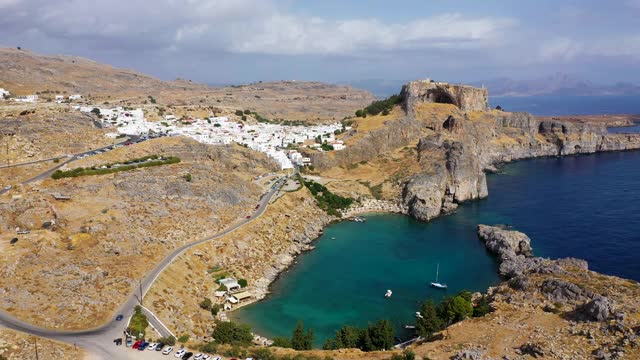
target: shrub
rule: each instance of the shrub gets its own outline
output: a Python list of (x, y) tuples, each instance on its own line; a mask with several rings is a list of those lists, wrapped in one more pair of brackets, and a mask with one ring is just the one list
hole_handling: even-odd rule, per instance
[(169, 336), (167, 337), (163, 337), (158, 339), (158, 342), (170, 346), (175, 346), (176, 342), (176, 338), (173, 336)]
[(251, 113), (251, 111), (249, 110), (244, 110), (243, 114), (244, 113), (246, 115), (252, 114)]
[(242, 115), (241, 119), (242, 121), (246, 121), (247, 120), (247, 116), (246, 115)]
[(101, 114), (100, 109), (96, 108), (93, 108), (91, 111), (91, 113), (96, 114), (94, 115), (99, 116)]
[(391, 358), (391, 360), (415, 360), (415, 353), (412, 351), (408, 349), (407, 349), (401, 354), (393, 354)]
[(273, 337), (273, 342), (272, 346), (274, 347), (287, 348), (292, 348), (291, 340), (285, 337), (275, 337), (274, 339)]
[(265, 360), (275, 360), (277, 359), (275, 355), (273, 354), (269, 348), (257, 348), (259, 349), (254, 349), (251, 353), (252, 357), (256, 359)]
[(212, 335), (218, 343), (236, 345), (249, 345), (253, 338), (250, 326), (243, 324), (239, 324), (232, 322), (228, 322), (216, 321), (216, 326)]
[(193, 174), (188, 173), (184, 175), (183, 176), (184, 180), (188, 182), (191, 182), (193, 178), (192, 175)]
[(186, 334), (185, 334), (181, 336), (176, 340), (179, 342), (183, 344), (188, 342), (190, 338), (190, 336)]
[(236, 110), (235, 113), (236, 116), (243, 116), (243, 114), (244, 114), (242, 110)]
[(247, 287), (248, 285), (248, 281), (245, 279), (239, 279), (238, 282), (239, 285), (243, 288)]
[(212, 308), (213, 303), (212, 302), (210, 298), (204, 298), (204, 299), (199, 305), (202, 309), (210, 311)]
[(60, 159), (58, 158), (54, 159), (53, 158), (53, 163), (57, 163), (56, 164), (60, 162)]
[(218, 304), (213, 304), (210, 309), (212, 316), (216, 316), (219, 312), (221, 309), (222, 311), (222, 305)]
[(209, 342), (205, 344), (204, 344), (199, 347), (199, 350), (203, 352), (215, 354), (217, 351), (217, 347), (218, 347), (217, 343), (213, 342)]

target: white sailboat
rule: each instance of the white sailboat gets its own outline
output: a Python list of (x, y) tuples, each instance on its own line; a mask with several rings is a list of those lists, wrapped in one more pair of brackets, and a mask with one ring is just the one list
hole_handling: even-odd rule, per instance
[(386, 297), (384, 298), (390, 298), (392, 296), (392, 292), (391, 290), (387, 290), (387, 291), (384, 296)]
[(446, 289), (448, 288), (447, 284), (442, 284), (438, 282), (439, 272), (439, 262), (437, 265), (436, 280), (437, 281), (433, 282), (430, 283), (431, 287), (433, 287), (439, 289)]

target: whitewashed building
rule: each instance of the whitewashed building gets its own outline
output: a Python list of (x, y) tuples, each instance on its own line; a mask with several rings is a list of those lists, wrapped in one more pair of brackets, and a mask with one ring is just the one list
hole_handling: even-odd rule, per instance
[(25, 95), (27, 96), (22, 96), (14, 98), (14, 101), (17, 102), (34, 103), (38, 101), (38, 95)]
[(82, 95), (78, 94), (73, 94), (75, 95), (70, 95), (69, 98), (70, 101), (74, 101), (81, 100), (83, 98)]
[(10, 94), (10, 92), (9, 91), (4, 89), (5, 88), (0, 88), (0, 100), (4, 100), (4, 98), (9, 96)]

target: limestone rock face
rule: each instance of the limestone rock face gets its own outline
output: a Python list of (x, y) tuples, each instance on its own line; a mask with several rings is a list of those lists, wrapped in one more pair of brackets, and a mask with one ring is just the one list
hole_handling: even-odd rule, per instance
[(610, 315), (613, 311), (613, 305), (610, 300), (606, 297), (598, 295), (578, 309), (579, 312), (584, 315), (587, 320), (594, 321), (603, 321), (609, 318)]
[(404, 85), (401, 93), (404, 100), (404, 106), (407, 111), (413, 110), (418, 103), (437, 103), (454, 104), (463, 111), (486, 111), (489, 109), (487, 89), (461, 85), (456, 85), (439, 82), (433, 82), (429, 80), (410, 81), (407, 85)]
[(484, 241), (487, 248), (493, 252), (500, 256), (507, 256), (512, 254), (517, 255), (523, 255), (527, 257), (531, 256), (532, 249), (530, 244), (531, 240), (527, 235), (521, 232), (513, 230), (509, 230), (502, 227), (481, 225), (478, 225), (478, 230), (477, 228), (479, 238)]

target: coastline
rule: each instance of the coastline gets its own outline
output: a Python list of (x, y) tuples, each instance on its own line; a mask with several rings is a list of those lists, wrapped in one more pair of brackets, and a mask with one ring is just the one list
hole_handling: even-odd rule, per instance
[[(341, 218), (334, 218), (327, 222), (322, 223), (322, 229), (317, 232), (315, 238), (309, 242), (299, 247), (299, 252), (290, 252), (291, 260), (285, 264), (280, 263), (281, 267), (279, 267), (278, 273), (272, 278), (259, 298), (236, 307), (229, 313), (231, 318), (238, 318), (232, 314), (238, 309), (257, 302), (264, 299), (271, 293), (270, 288), (271, 284), (279, 278), (280, 274), (288, 270), (296, 263), (295, 256), (307, 251), (315, 249), (312, 243), (319, 239), (324, 231), (324, 227), (328, 226), (336, 222), (345, 221), (354, 216), (362, 214), (385, 213), (390, 213), (401, 214), (411, 216), (403, 205), (396, 201), (386, 200), (380, 200), (368, 198), (362, 200), (357, 204), (346, 210)], [(546, 156), (536, 156), (528, 158), (522, 158), (504, 162), (500, 165), (505, 165), (520, 161), (540, 158), (557, 157), (564, 157), (568, 155), (562, 156), (544, 155)], [(585, 155), (593, 155), (602, 152), (613, 152), (611, 151), (599, 151), (595, 153), (577, 154), (570, 154), (570, 156)], [(312, 221), (308, 224), (320, 224), (314, 219), (307, 219)], [(491, 287), (482, 292), (485, 293), (490, 292)], [(629, 151), (637, 149), (624, 149), (619, 151)], [(500, 273), (500, 269), (498, 266), (495, 273)], [(464, 202), (468, 202), (480, 199), (471, 199)], [(556, 260), (548, 260), (552, 262)]]

